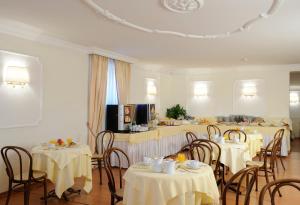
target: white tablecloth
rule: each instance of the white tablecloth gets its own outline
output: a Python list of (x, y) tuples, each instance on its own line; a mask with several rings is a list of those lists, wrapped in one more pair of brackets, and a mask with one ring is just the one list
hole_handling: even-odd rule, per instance
[(127, 171), (124, 176), (125, 182), (125, 186), (123, 202), (124, 205), (200, 205), (202, 200), (210, 204), (219, 204), (219, 194), (215, 178), (211, 167), (205, 166), (197, 170), (193, 170), (192, 172), (182, 171), (176, 171), (175, 175), (170, 175), (163, 173), (154, 173), (148, 169), (135, 168), (133, 164)]
[(55, 191), (56, 195), (60, 198), (62, 196), (63, 192), (74, 185), (74, 178), (79, 177), (85, 177), (85, 184), (83, 189), (87, 192), (90, 192), (92, 189), (92, 180), (91, 151), (87, 145), (80, 145), (79, 147), (69, 148), (54, 149), (52, 150), (46, 149), (40, 146), (35, 147), (32, 149), (33, 163), (33, 169), (43, 171), (47, 173), (47, 178), (55, 184)]

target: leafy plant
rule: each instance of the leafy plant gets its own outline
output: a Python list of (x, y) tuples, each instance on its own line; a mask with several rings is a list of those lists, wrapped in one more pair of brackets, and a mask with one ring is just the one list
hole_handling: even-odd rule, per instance
[(186, 116), (186, 110), (178, 104), (168, 109), (167, 110), (166, 116), (169, 118), (178, 119), (179, 117), (181, 118), (185, 118)]

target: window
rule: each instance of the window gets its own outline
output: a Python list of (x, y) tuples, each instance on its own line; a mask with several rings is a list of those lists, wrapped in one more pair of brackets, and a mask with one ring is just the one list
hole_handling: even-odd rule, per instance
[(114, 60), (110, 59), (109, 60), (108, 64), (107, 81), (107, 87), (106, 100), (106, 104), (118, 104), (117, 88), (115, 72), (115, 65)]

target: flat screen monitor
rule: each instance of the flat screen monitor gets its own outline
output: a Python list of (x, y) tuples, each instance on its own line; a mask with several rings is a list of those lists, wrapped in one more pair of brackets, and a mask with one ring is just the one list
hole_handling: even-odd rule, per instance
[(148, 116), (149, 111), (148, 110), (148, 105), (150, 104), (137, 104), (136, 107), (136, 124), (139, 125), (144, 124), (148, 124), (148, 118), (149, 114)]

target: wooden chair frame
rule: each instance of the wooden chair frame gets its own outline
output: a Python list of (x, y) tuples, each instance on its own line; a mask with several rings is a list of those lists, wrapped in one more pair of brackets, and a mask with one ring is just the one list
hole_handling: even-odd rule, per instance
[(264, 204), (264, 200), (266, 192), (271, 189), (272, 189), (270, 196), (271, 200), (271, 205), (275, 205), (275, 195), (278, 191), (279, 193), (279, 189), (285, 186), (293, 187), (299, 191), (300, 191), (300, 179), (279, 179), (281, 180), (276, 180), (265, 185), (260, 193), (259, 198), (259, 205), (263, 205)]
[[(103, 131), (99, 133), (96, 135), (94, 134), (89, 125), (89, 123), (87, 123), (87, 126), (90, 133), (94, 136), (95, 140), (95, 150), (94, 154), (98, 156), (96, 157), (92, 157), (92, 165), (97, 166), (99, 171), (100, 179), (100, 183), (102, 186), (102, 171), (103, 159), (103, 155), (106, 149), (112, 148), (114, 142), (115, 136), (113, 132), (108, 130)], [(105, 138), (108, 134), (109, 136), (108, 142), (105, 142)], [(101, 146), (99, 151), (99, 145)], [(106, 143), (106, 147), (105, 145)]]
[[(119, 188), (121, 189), (123, 188), (122, 175), (122, 170), (123, 170), (121, 162), (121, 156), (122, 154), (125, 160), (126, 158), (128, 168), (130, 165), (130, 161), (126, 153), (122, 150), (118, 148), (114, 147), (107, 149), (104, 153), (103, 158), (105, 170), (108, 178), (108, 184), (111, 195), (111, 205), (113, 205), (123, 200), (123, 196), (119, 195), (117, 192), (116, 184), (116, 180), (113, 171), (113, 167), (118, 169), (117, 174), (118, 172)], [(117, 158), (117, 165), (112, 166), (111, 161), (112, 156), (114, 153)]]
[(238, 135), (239, 137), (240, 142), (241, 140), (241, 138), (244, 137), (243, 143), (244, 142), (248, 141), (247, 140), (247, 135), (244, 131), (235, 129), (228, 129), (230, 130), (226, 130), (223, 135), (225, 138), (226, 133), (228, 136), (229, 140), (231, 140), (231, 136), (234, 135)]
[[(244, 168), (237, 173), (232, 176), (226, 184), (222, 194), (222, 205), (226, 205), (227, 203), (226, 198), (226, 194), (233, 184), (236, 185), (237, 188), (235, 200), (235, 205), (239, 205), (239, 200), (241, 193), (240, 189), (242, 184), (245, 179), (246, 181), (246, 192), (245, 196), (244, 205), (249, 205), (250, 201), (250, 195), (254, 185), (258, 171), (258, 167), (253, 166), (253, 167)], [(249, 180), (250, 178), (250, 182)], [(237, 179), (237, 183), (236, 181)]]
[[(30, 188), (31, 184), (36, 183), (43, 183), (44, 189), (44, 194), (43, 201), (44, 199), (44, 204), (47, 205), (47, 174), (43, 172), (41, 176), (37, 178), (34, 178), (34, 172), (32, 168), (32, 157), (30, 153), (25, 149), (21, 147), (13, 146), (6, 146), (1, 149), (1, 154), (3, 159), (6, 166), (6, 172), (8, 176), (9, 180), (9, 184), (7, 196), (5, 205), (8, 205), (9, 203), (12, 191), (23, 186), (24, 198), (24, 205), (29, 205), (30, 193)], [(16, 179), (13, 166), (10, 159), (9, 158), (9, 153), (13, 153), (17, 155), (18, 161), (18, 170), (20, 174), (19, 177), (21, 178)], [(24, 169), (23, 161), (26, 157), (29, 161), (28, 168), (27, 167), (28, 172), (28, 176), (23, 176), (23, 167)]]
[(207, 127), (208, 139), (211, 140), (212, 140), (213, 135), (217, 135), (216, 134), (220, 136), (221, 136), (221, 131), (219, 127), (215, 125), (208, 125)]

